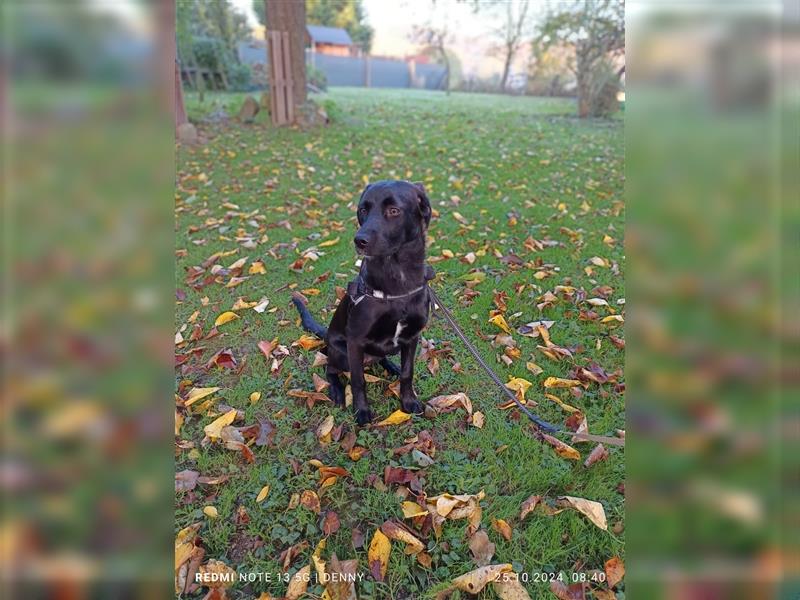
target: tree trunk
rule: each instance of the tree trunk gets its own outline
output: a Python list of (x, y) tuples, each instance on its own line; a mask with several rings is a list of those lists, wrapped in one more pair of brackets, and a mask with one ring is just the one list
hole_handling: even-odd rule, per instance
[(501, 82), (500, 91), (504, 93), (506, 91), (507, 81), (509, 75), (511, 63), (513, 58), (513, 51), (508, 48), (507, 52), (503, 72)]
[(293, 98), (295, 106), (295, 117), (300, 114), (297, 108), (306, 102), (307, 94), (306, 83), (305, 44), (306, 34), (306, 9), (304, 0), (265, 0), (266, 18), (269, 30), (288, 32), (289, 36), (291, 77), (293, 81)]
[(175, 126), (176, 128), (188, 122), (184, 101), (179, 61), (176, 58), (175, 62), (174, 87), (175, 99), (174, 97), (175, 104), (174, 109), (175, 113)]
[(591, 115), (591, 67), (586, 50), (579, 43), (576, 49), (577, 90), (578, 114), (579, 118), (585, 118)]

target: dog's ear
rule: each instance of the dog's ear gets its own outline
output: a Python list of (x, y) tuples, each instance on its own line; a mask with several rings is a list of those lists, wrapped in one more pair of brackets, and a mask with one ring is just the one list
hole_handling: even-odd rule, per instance
[(426, 229), (429, 225), (431, 218), (431, 214), (432, 212), (429, 198), (428, 197), (423, 183), (419, 182), (414, 182), (413, 185), (417, 191), (420, 215), (421, 215)]

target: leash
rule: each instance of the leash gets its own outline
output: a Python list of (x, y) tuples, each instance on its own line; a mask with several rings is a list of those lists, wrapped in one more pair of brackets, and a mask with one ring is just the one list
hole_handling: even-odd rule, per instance
[(451, 313), (443, 304), (431, 286), (428, 286), (429, 293), (434, 303), (434, 307), (440, 312), (475, 360), (503, 392), (508, 397), (516, 404), (517, 408), (531, 420), (539, 430), (544, 432), (571, 436), (578, 440), (595, 442), (624, 447), (625, 443), (624, 439), (614, 437), (572, 432), (558, 427), (543, 420), (528, 409), (519, 400), (503, 383), (499, 377), (483, 359), (477, 350), (460, 328)]

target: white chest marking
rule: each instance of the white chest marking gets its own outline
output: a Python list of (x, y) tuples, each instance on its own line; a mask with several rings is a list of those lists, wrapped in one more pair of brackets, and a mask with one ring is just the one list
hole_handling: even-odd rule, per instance
[(399, 336), (405, 326), (401, 321), (398, 321), (394, 335), (393, 341), (393, 345), (397, 345)]

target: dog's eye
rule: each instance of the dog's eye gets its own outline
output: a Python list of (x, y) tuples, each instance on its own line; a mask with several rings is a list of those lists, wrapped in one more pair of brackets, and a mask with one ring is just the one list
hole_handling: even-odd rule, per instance
[(360, 209), (359, 207), (358, 213), (361, 215), (366, 215), (368, 211), (367, 210), (366, 208), (362, 207)]
[(401, 212), (399, 208), (393, 207), (391, 207), (387, 209), (387, 216), (391, 217), (395, 217), (399, 216)]

